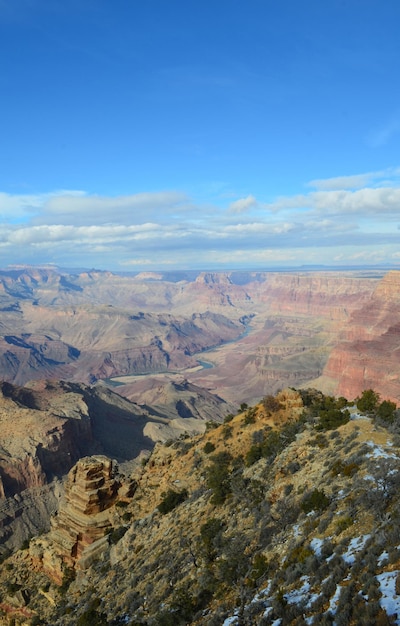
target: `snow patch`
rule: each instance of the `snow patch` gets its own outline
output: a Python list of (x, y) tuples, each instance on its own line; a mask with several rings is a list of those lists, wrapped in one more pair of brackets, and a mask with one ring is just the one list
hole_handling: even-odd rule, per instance
[(379, 584), (382, 595), (379, 601), (381, 606), (386, 612), (389, 615), (393, 615), (397, 614), (396, 624), (400, 624), (400, 597), (396, 593), (396, 581), (399, 571), (397, 570), (383, 573), (376, 576)]
[(355, 557), (356, 553), (362, 550), (370, 537), (370, 533), (362, 536), (353, 538), (350, 542), (346, 552), (341, 556), (347, 564), (352, 565), (355, 561)]
[(372, 449), (371, 453), (366, 455), (367, 458), (386, 458), (397, 459), (397, 455), (393, 453), (391, 453), (386, 450), (381, 446), (372, 441), (366, 441), (367, 445)]

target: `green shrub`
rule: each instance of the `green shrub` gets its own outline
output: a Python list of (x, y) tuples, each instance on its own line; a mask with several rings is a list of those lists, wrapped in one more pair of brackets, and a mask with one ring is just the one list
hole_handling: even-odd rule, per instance
[(349, 516), (343, 516), (337, 520), (335, 524), (336, 534), (340, 534), (341, 533), (348, 528), (353, 525), (353, 519)]
[(301, 508), (305, 513), (309, 513), (316, 510), (321, 511), (327, 508), (330, 504), (330, 500), (323, 490), (315, 489), (312, 492), (305, 496), (301, 504)]
[(162, 494), (163, 498), (161, 502), (157, 507), (161, 514), (166, 514), (171, 511), (175, 508), (187, 498), (188, 494), (186, 489), (178, 492), (171, 489), (169, 489), (166, 493)]
[(270, 414), (272, 413), (276, 413), (278, 411), (283, 408), (283, 405), (277, 400), (275, 396), (271, 395), (266, 395), (263, 399), (263, 405), (266, 412)]
[(343, 476), (350, 477), (354, 476), (360, 468), (358, 464), (354, 462), (344, 463), (340, 460), (337, 460), (333, 465), (331, 469), (332, 476), (336, 476), (341, 473)]
[(318, 433), (315, 438), (309, 440), (309, 444), (314, 446), (314, 445), (319, 447), (321, 449), (325, 448), (328, 446), (328, 442), (325, 436), (321, 433)]
[(222, 504), (231, 491), (230, 482), (230, 472), (229, 467), (233, 457), (227, 452), (224, 451), (217, 454), (212, 457), (212, 464), (206, 469), (206, 481), (208, 488), (214, 492), (211, 500), (213, 504)]
[(21, 584), (19, 584), (15, 582), (7, 582), (6, 585), (7, 592), (9, 595), (13, 595), (22, 588)]
[(385, 400), (377, 407), (377, 416), (385, 422), (389, 423), (393, 423), (394, 419), (395, 419), (396, 405), (395, 403), (387, 400)]
[(262, 452), (262, 446), (260, 445), (252, 445), (248, 451), (245, 456), (245, 465), (248, 467), (252, 465), (260, 459), (261, 459), (263, 455)]
[(257, 553), (254, 557), (252, 565), (252, 568), (247, 581), (247, 585), (251, 587), (256, 587), (257, 581), (261, 578), (266, 575), (269, 570), (269, 562), (265, 556), (261, 553)]
[(350, 418), (350, 413), (347, 409), (343, 410), (335, 407), (330, 408), (325, 410), (321, 410), (319, 414), (319, 422), (317, 426), (317, 430), (329, 430), (334, 429), (349, 422)]
[(113, 545), (117, 543), (124, 535), (127, 531), (127, 527), (122, 526), (121, 527), (113, 528), (108, 534), (110, 544)]
[(261, 458), (267, 458), (271, 461), (282, 451), (295, 440), (297, 434), (303, 426), (302, 422), (299, 420), (286, 423), (279, 431), (270, 429), (270, 431), (266, 433), (261, 443), (255, 444), (250, 448), (245, 456), (245, 462), (246, 466), (250, 466)]
[(377, 393), (371, 389), (368, 389), (363, 391), (360, 398), (356, 399), (356, 405), (359, 410), (363, 412), (373, 412), (377, 409), (380, 397), (378, 393)]
[(223, 424), (222, 431), (223, 439), (225, 440), (231, 437), (232, 437), (232, 428), (229, 424), (225, 424), (224, 426)]
[(244, 424), (247, 425), (254, 424), (256, 420), (256, 408), (253, 407), (253, 408), (250, 407), (246, 412), (244, 419)]
[(193, 615), (195, 608), (195, 603), (193, 598), (189, 591), (183, 587), (176, 589), (171, 601), (170, 605), (176, 620), (174, 624), (178, 623), (189, 624), (191, 623)]
[(221, 545), (222, 540), (223, 524), (218, 518), (211, 518), (200, 527), (200, 536), (203, 550), (207, 562), (211, 562), (214, 561), (217, 555), (217, 550)]
[(108, 623), (106, 614), (97, 610), (100, 604), (100, 600), (97, 598), (90, 602), (89, 606), (81, 615), (76, 621), (77, 626), (107, 626)]
[(65, 567), (63, 571), (63, 574), (62, 583), (59, 589), (59, 590), (61, 594), (65, 594), (67, 591), (71, 583), (75, 580), (76, 576), (76, 573), (74, 569), (70, 567)]
[(304, 564), (306, 560), (314, 554), (313, 550), (309, 547), (303, 545), (299, 545), (294, 548), (287, 556), (285, 563), (288, 566), (294, 564)]
[(207, 441), (203, 448), (203, 451), (207, 454), (211, 453), (215, 451), (215, 446), (212, 442), (208, 441)]

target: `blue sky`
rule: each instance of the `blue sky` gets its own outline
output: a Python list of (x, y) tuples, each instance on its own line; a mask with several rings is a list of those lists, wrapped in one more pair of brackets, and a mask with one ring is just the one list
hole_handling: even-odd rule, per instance
[(310, 264), (341, 265), (400, 263), (400, 3), (396, 0), (201, 0), (0, 0), (0, 264), (54, 264), (117, 270), (264, 268)]

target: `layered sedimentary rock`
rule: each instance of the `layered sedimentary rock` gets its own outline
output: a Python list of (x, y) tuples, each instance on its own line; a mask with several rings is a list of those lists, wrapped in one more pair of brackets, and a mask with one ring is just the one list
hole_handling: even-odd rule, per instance
[(122, 375), (171, 371), (195, 365), (193, 354), (238, 338), (245, 330), (247, 321), (253, 316), (265, 317), (272, 315), (322, 316), (334, 322), (343, 322), (356, 306), (360, 307), (372, 292), (375, 280), (341, 274), (302, 272), (293, 274), (258, 272), (186, 273), (127, 276), (114, 275), (108, 272), (85, 272), (73, 275), (49, 270), (26, 269), (12, 272), (0, 272), (0, 377), (22, 385), (28, 380), (50, 377), (87, 382)]
[(372, 388), (381, 394), (382, 398), (391, 400), (400, 405), (400, 271), (391, 271), (378, 284), (369, 302), (352, 314), (348, 323), (344, 328), (341, 339), (337, 346), (333, 349), (324, 372), (324, 377), (332, 379), (336, 385), (335, 389), (336, 393), (352, 399), (358, 395), (365, 389)]
[(65, 568), (79, 567), (84, 569), (103, 552), (108, 544), (107, 531), (112, 527), (113, 509), (122, 483), (115, 464), (105, 456), (83, 457), (69, 472), (65, 486), (65, 495), (57, 514), (51, 520), (52, 530), (45, 538), (36, 540), (31, 548), (31, 554), (35, 562), (61, 585)]
[(186, 393), (187, 399), (177, 406), (172, 404), (162, 414), (162, 407), (140, 406), (117, 394), (102, 384), (91, 387), (82, 384), (51, 381), (34, 381), (26, 388), (4, 382), (0, 384), (0, 556), (17, 547), (34, 534), (48, 530), (50, 512), (54, 511), (57, 501), (58, 484), (80, 457), (96, 454), (104, 454), (132, 465), (140, 454), (152, 450), (155, 441), (174, 438), (184, 433), (202, 431), (205, 427), (205, 419), (211, 419), (213, 415), (220, 421), (229, 409), (222, 399), (192, 387)]

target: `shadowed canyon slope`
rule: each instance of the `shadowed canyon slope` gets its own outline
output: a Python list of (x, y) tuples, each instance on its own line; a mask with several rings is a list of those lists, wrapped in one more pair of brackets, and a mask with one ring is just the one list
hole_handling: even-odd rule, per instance
[[(385, 345), (395, 346), (397, 336), (398, 272), (391, 272), (384, 278), (377, 272), (300, 272), (294, 273), (238, 272), (212, 273), (180, 272), (160, 274), (148, 273), (126, 276), (94, 271), (74, 274), (48, 269), (23, 269), (0, 273), (0, 377), (21, 385), (32, 379), (54, 378), (90, 383), (98, 379), (118, 378), (127, 385), (118, 388), (118, 392), (141, 404), (142, 391), (180, 383), (183, 378), (216, 394), (230, 402), (254, 401), (268, 393), (288, 385), (299, 386), (312, 381), (331, 391), (356, 395), (366, 386), (371, 386), (394, 399), (398, 398), (396, 373), (382, 373), (387, 361)], [(338, 372), (347, 371), (348, 375), (339, 383)], [(136, 376), (144, 374), (148, 377), (146, 385)], [(365, 361), (371, 364), (365, 371)]]
[(49, 512), (56, 508), (59, 483), (78, 459), (86, 455), (105, 454), (130, 468), (138, 463), (142, 454), (149, 454), (156, 442), (190, 434), (204, 432), (207, 420), (222, 421), (232, 407), (221, 399), (184, 381), (163, 392), (164, 407), (139, 406), (120, 396), (101, 384), (91, 387), (77, 383), (45, 381), (34, 381), (26, 388), (3, 382), (0, 387), (0, 554), (7, 548), (19, 547), (25, 539), (48, 527)]
[(198, 436), (157, 445), (149, 459), (129, 476), (121, 474), (113, 461), (101, 455), (83, 458), (70, 471), (59, 500), (58, 513), (52, 516), (50, 530), (4, 560), (0, 569), (0, 625), (107, 626), (212, 626), (277, 625), (296, 626), (307, 624), (390, 626), (397, 623), (400, 612), (400, 535), (397, 522), (400, 512), (399, 414), (389, 423), (372, 414), (364, 415), (354, 406), (345, 407), (313, 389), (298, 391), (289, 388)]

